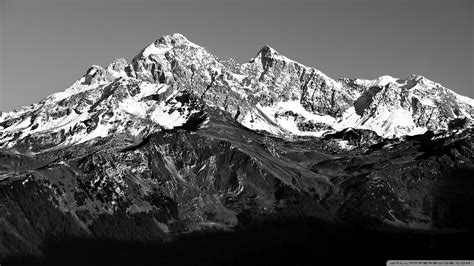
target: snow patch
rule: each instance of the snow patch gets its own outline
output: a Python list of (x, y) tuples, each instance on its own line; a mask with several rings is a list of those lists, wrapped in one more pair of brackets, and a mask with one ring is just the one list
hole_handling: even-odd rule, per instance
[(167, 46), (161, 45), (157, 46), (153, 43), (146, 47), (142, 53), (143, 57), (147, 57), (151, 54), (162, 55), (171, 50), (172, 48), (171, 46)]
[(340, 122), (333, 125), (336, 130), (342, 130), (346, 128), (350, 128), (369, 129), (374, 131), (378, 134), (385, 137), (398, 137), (404, 135), (410, 135), (423, 134), (427, 129), (415, 125), (411, 113), (407, 110), (401, 108), (391, 109), (386, 109), (378, 110), (375, 116), (367, 118), (363, 116), (362, 117), (356, 114), (354, 107), (350, 107), (343, 115), (343, 117)]

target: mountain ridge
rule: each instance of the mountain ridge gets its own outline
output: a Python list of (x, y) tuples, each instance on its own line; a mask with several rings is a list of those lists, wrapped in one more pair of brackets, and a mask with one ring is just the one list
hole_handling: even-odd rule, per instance
[[(308, 67), (286, 57), (268, 45), (263, 46), (252, 60), (246, 63), (240, 64), (232, 60), (221, 61), (200, 46), (178, 33), (161, 37), (143, 49), (128, 63), (123, 59), (116, 59), (105, 68), (95, 65), (88, 69), (84, 76), (63, 92), (53, 94), (36, 104), (21, 108), (16, 111), (2, 114), (0, 145), (27, 137), (24, 133), (18, 136), (18, 130), (36, 132), (33, 128), (46, 121), (40, 120), (36, 124), (32, 121), (37, 117), (34, 113), (55, 112), (51, 106), (57, 102), (61, 102), (77, 113), (86, 108), (94, 109), (103, 101), (109, 100), (103, 89), (115, 90), (113, 86), (124, 87), (136, 86), (147, 88), (167, 85), (170, 93), (176, 90), (189, 90), (201, 97), (207, 105), (218, 106), (236, 118), (238, 122), (251, 129), (265, 131), (279, 136), (298, 135), (322, 136), (327, 133), (350, 128), (369, 129), (384, 137), (400, 137), (404, 135), (420, 134), (428, 130), (447, 129), (450, 120), (465, 117), (470, 124), (473, 116), (474, 100), (459, 95), (419, 75), (413, 75), (406, 79), (397, 79), (390, 76), (383, 76), (374, 80), (352, 79), (342, 79), (334, 80), (315, 68)], [(132, 103), (122, 104), (125, 113), (149, 119), (151, 114), (141, 110), (133, 110), (137, 105)], [(75, 106), (64, 103), (66, 99), (78, 97), (82, 93), (91, 104), (79, 103)], [(72, 112), (64, 109), (57, 115), (64, 117)], [(119, 105), (120, 100), (112, 97), (113, 105)], [(84, 122), (87, 116), (83, 115), (72, 122), (78, 119)], [(56, 120), (54, 116), (45, 119), (51, 121)], [(234, 62), (225, 66), (223, 62)], [(96, 136), (105, 136), (105, 132)], [(72, 123), (69, 128), (76, 127)]]

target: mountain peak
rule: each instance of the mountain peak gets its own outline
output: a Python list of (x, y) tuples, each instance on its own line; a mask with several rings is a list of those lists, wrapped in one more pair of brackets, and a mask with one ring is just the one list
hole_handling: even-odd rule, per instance
[(283, 55), (275, 49), (268, 45), (264, 45), (259, 51), (256, 56), (256, 57), (250, 60), (250, 63), (257, 61), (265, 62), (269, 62), (276, 61), (288, 63), (295, 63), (303, 67), (307, 67), (302, 64), (295, 61)]
[(407, 78), (407, 80), (417, 83), (421, 83), (434, 82), (421, 75), (413, 74), (411, 75)]
[(268, 45), (264, 45), (259, 51), (259, 54), (279, 54), (277, 50)]
[(195, 46), (195, 44), (191, 42), (183, 35), (179, 33), (174, 33), (174, 34), (162, 36), (155, 41), (155, 46), (164, 45), (169, 46), (188, 45)]
[(269, 59), (272, 59), (276, 57), (281, 56), (281, 55), (277, 50), (273, 48), (268, 45), (264, 45), (259, 51), (257, 54), (257, 57)]
[(141, 54), (145, 57), (149, 56), (151, 54), (163, 54), (172, 49), (176, 47), (184, 46), (188, 47), (199, 48), (204, 48), (190, 41), (183, 35), (179, 33), (175, 33), (170, 35), (164, 35), (159, 38), (153, 43), (148, 46), (142, 50)]

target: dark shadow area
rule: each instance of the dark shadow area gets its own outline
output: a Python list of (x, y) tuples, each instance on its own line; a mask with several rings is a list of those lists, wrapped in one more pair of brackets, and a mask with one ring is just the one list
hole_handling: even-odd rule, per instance
[(434, 193), (433, 201), (425, 203), (425, 209), (429, 211), (435, 226), (443, 226), (459, 228), (464, 227), (474, 228), (474, 169), (466, 167), (465, 168), (457, 167), (446, 167), (443, 171), (443, 179), (438, 182)]
[(463, 233), (435, 234), (419, 232), (401, 232), (394, 230), (387, 232), (374, 231), (350, 226), (329, 224), (312, 218), (294, 220), (275, 220), (265, 222), (232, 232), (206, 232), (187, 234), (167, 243), (118, 241), (102, 239), (68, 238), (50, 238), (44, 242), (44, 257), (10, 257), (5, 259), (1, 265), (337, 265), (344, 262), (356, 263), (360, 265), (384, 265), (387, 259), (472, 259), (471, 243), (473, 238), (472, 232)]
[(207, 117), (207, 115), (202, 111), (198, 111), (200, 112), (193, 113), (186, 122), (182, 125), (178, 127), (176, 127), (172, 130), (178, 130), (183, 129), (189, 131), (194, 131), (198, 130), (201, 125), (206, 121)]
[(148, 144), (152, 136), (151, 134), (147, 136), (142, 140), (142, 141), (135, 145), (129, 147), (123, 148), (125, 149), (120, 150), (120, 152), (127, 152), (137, 150), (143, 147), (147, 144)]
[(383, 87), (374, 86), (372, 87), (371, 87), (360, 96), (354, 103), (354, 107), (357, 114), (357, 115), (362, 116), (364, 115), (364, 111), (368, 108), (373, 101), (374, 96), (378, 93), (383, 90)]

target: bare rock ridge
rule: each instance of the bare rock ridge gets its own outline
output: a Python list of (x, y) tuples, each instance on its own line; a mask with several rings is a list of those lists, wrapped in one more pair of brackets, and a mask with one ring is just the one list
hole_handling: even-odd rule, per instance
[(310, 217), (332, 223), (356, 224), (363, 227), (416, 229), (432, 232), (461, 231), (474, 225), (474, 187), (473, 131), (474, 101), (423, 77), (414, 75), (402, 80), (385, 75), (374, 80), (354, 79), (332, 79), (320, 71), (292, 60), (266, 45), (248, 62), (240, 64), (232, 60), (220, 60), (179, 33), (162, 37), (143, 49), (128, 63), (119, 58), (106, 67), (92, 66), (65, 91), (56, 93), (35, 104), (0, 114), (0, 257), (11, 254), (42, 254), (43, 241), (50, 236), (72, 235), (81, 237), (138, 241), (165, 241), (187, 232), (203, 230), (233, 230), (273, 216), (280, 219)]

